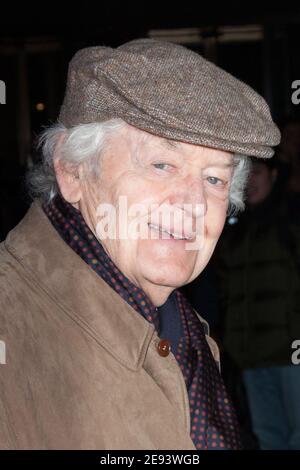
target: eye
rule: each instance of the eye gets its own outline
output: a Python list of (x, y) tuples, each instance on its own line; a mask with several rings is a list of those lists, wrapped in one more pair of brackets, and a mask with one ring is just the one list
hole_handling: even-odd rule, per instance
[(206, 178), (208, 179), (207, 180), (210, 184), (215, 185), (225, 185), (225, 181), (219, 178), (210, 176)]
[[(157, 169), (162, 170), (166, 170), (170, 168), (174, 168), (172, 167), (174, 166), (167, 163), (162, 162), (160, 163), (154, 163), (153, 166)], [(166, 168), (167, 167), (169, 168)]]

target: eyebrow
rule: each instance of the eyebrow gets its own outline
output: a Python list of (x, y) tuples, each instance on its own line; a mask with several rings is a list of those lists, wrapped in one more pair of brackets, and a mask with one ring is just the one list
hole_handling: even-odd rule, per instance
[(170, 149), (179, 148), (180, 146), (180, 142), (174, 140), (163, 138), (162, 137), (162, 142), (164, 146)]
[[(172, 150), (173, 149), (178, 149), (181, 147), (181, 143), (180, 141), (176, 141), (172, 139), (162, 138), (162, 144), (167, 148)], [(208, 165), (209, 166), (216, 166), (224, 168), (233, 168), (236, 164), (232, 158), (232, 161), (230, 162), (219, 162), (221, 161), (214, 162)]]
[(224, 162), (216, 162), (210, 163), (206, 166), (216, 166), (226, 168), (230, 168), (234, 167), (235, 163), (233, 161), (231, 162), (226, 163)]

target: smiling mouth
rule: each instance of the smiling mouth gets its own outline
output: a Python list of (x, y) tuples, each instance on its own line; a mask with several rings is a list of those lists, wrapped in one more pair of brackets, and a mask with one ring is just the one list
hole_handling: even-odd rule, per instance
[(148, 223), (149, 228), (157, 233), (162, 235), (165, 234), (170, 238), (176, 240), (183, 240), (188, 241), (192, 240), (192, 237), (185, 235), (179, 234), (175, 232), (164, 229), (158, 225), (150, 223)]

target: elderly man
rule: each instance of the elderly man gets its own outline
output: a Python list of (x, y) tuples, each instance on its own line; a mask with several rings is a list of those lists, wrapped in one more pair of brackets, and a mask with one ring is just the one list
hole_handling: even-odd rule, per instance
[(279, 134), (264, 100), (246, 85), (188, 49), (172, 44), (145, 39), (130, 42), (117, 48), (95, 47), (79, 51), (70, 64), (66, 94), (57, 123), (42, 135), (43, 162), (31, 173), (30, 182), (35, 200), (26, 216), (1, 245), (1, 307), (0, 338), (6, 345), (5, 364), (0, 365), (0, 447), (7, 449), (55, 449), (238, 449), (239, 445), (237, 423), (219, 372), (217, 347), (208, 335), (207, 325), (176, 289), (194, 280), (208, 263), (222, 230), (228, 207), (242, 208), (242, 193), (248, 169), (248, 155), (267, 158), (273, 155), (272, 146), (279, 144)]

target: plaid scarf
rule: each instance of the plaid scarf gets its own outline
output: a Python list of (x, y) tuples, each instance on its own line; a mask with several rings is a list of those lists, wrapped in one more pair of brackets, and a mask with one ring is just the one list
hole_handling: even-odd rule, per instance
[[(181, 369), (186, 385), (189, 397), (191, 424), (191, 437), (197, 449), (240, 449), (240, 443), (237, 419), (227, 394), (220, 374), (205, 337), (204, 327), (188, 302), (179, 291), (175, 291), (172, 296), (172, 300), (176, 302), (179, 310), (182, 334), (180, 338), (174, 354)], [(158, 334), (160, 333), (160, 321), (159, 317), (160, 309), (155, 307), (144, 292), (123, 275), (104, 250), (101, 244), (87, 225), (79, 211), (61, 197), (57, 196), (48, 204), (43, 204), (43, 210), (64, 241), (106, 282), (130, 305), (149, 322), (153, 324)], [(164, 307), (169, 303), (169, 299)]]

